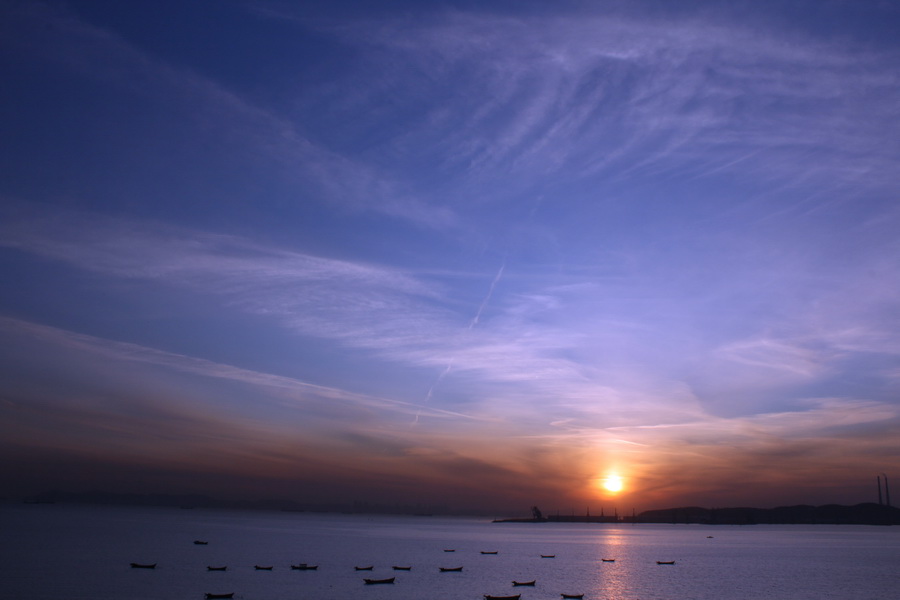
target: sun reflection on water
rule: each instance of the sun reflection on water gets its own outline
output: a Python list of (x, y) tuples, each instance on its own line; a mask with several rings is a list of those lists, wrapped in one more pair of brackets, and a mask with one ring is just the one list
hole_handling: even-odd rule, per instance
[(585, 597), (609, 600), (632, 600), (637, 597), (638, 591), (641, 587), (639, 580), (640, 574), (636, 571), (640, 566), (635, 563), (635, 556), (631, 542), (635, 541), (627, 535), (623, 534), (619, 527), (604, 530), (598, 537), (594, 555), (597, 577), (593, 578), (594, 586)]

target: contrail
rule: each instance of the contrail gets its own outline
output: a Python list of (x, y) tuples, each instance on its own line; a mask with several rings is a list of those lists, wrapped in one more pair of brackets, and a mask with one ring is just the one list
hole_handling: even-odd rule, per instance
[(443, 379), (450, 371), (452, 367), (453, 361), (451, 360), (447, 365), (442, 373), (438, 377), (429, 389), (427, 393), (425, 398), (425, 402), (431, 399), (434, 391)]
[(505, 268), (505, 257), (496, 275), (491, 283), (487, 294), (477, 310), (476, 314), (468, 326), (467, 330), (471, 330), (478, 322), (482, 313), (490, 300), (495, 288), (503, 273)]
[[(506, 258), (504, 257), (500, 267), (490, 285), (487, 293), (477, 310), (475, 315), (465, 330), (470, 332), (478, 323), (482, 314), (489, 302), (496, 286), (502, 276), (505, 269)], [(450, 360), (446, 367), (439, 375), (429, 389), (423, 402), (424, 406), (431, 398), (435, 390), (452, 369), (454, 360)], [(417, 424), (421, 411), (417, 411), (413, 421), (413, 425)]]
[[(431, 398), (435, 390), (444, 378), (450, 371), (454, 362), (452, 359), (430, 387), (422, 404), (422, 406), (426, 405)], [(412, 425), (416, 425), (418, 423), (421, 412), (421, 407), (416, 413), (413, 420)]]

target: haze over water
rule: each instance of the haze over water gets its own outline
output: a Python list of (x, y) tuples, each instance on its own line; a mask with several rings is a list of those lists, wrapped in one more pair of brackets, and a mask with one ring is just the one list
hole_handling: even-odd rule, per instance
[[(559, 600), (561, 594), (585, 593), (584, 600), (891, 600), (897, 597), (896, 567), (900, 558), (900, 529), (893, 527), (839, 526), (758, 526), (506, 524), (470, 519), (165, 509), (8, 505), (0, 508), (2, 544), (0, 548), (0, 597), (4, 600), (57, 600), (61, 598), (103, 600), (202, 600), (205, 593), (231, 593), (242, 600), (422, 600), (482, 600), (483, 594), (504, 595), (522, 593), (522, 600)], [(397, 577), (393, 585), (365, 586), (362, 578)], [(304, 562), (319, 567), (314, 571), (291, 571), (290, 565)], [(156, 569), (131, 569), (130, 562), (157, 563)], [(535, 587), (512, 587), (511, 581), (536, 581)], [(438, 568), (464, 566), (461, 573), (441, 573)], [(209, 572), (207, 566), (225, 566), (226, 572)], [(255, 571), (254, 565), (273, 566), (273, 571)], [(372, 565), (373, 571), (357, 572), (353, 567)], [(394, 571), (392, 566), (411, 566), (411, 571)], [(675, 565), (657, 565), (657, 560), (676, 561)]]

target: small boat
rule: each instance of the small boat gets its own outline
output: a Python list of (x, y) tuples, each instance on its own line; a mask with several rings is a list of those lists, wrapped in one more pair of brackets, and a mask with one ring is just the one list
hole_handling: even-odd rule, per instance
[(273, 570), (273, 566), (264, 566), (256, 565), (254, 566), (255, 570), (262, 570), (269, 571)]
[(379, 579), (364, 579), (364, 583), (367, 585), (378, 584), (393, 584), (396, 578), (392, 577), (391, 578)]
[(498, 551), (481, 551), (480, 553), (483, 555), (494, 555), (498, 554)]
[(705, 537), (707, 537), (707, 539), (711, 539), (715, 536), (709, 535)]
[(217, 599), (229, 599), (233, 598), (234, 594), (232, 591), (232, 593), (220, 594), (210, 593), (206, 593), (204, 597), (208, 600)]
[(551, 555), (543, 555), (542, 553), (541, 558), (555, 558), (556, 556), (555, 554)]
[(212, 566), (207, 566), (207, 570), (210, 571), (225, 571), (227, 570), (227, 566), (214, 567)]
[(134, 562), (130, 563), (131, 568), (154, 569), (156, 568), (157, 563), (148, 564), (138, 563)]
[(393, 570), (404, 571), (409, 571), (411, 570), (411, 566), (393, 566), (392, 568)]
[(455, 549), (445, 549), (442, 551), (447, 552), (455, 552)]
[(317, 570), (318, 565), (309, 565), (305, 563), (301, 563), (296, 565), (291, 565), (291, 570)]
[(448, 568), (443, 567), (439, 567), (439, 571), (442, 572), (460, 572), (464, 569), (461, 565), (460, 567)]
[(658, 565), (674, 565), (675, 563), (675, 561), (673, 560), (671, 561), (656, 561)]
[(515, 586), (534, 586), (536, 582), (536, 580), (532, 580), (530, 581), (522, 582), (516, 581), (512, 581), (512, 585)]
[(615, 562), (616, 559), (611, 559), (603, 558), (602, 557), (601, 562)]
[(373, 570), (373, 566), (366, 566), (362, 567), (358, 566), (353, 567), (357, 571), (369, 571)]
[(519, 593), (515, 595), (503, 596), (485, 595), (483, 596), (485, 600), (519, 600), (521, 596)]
[(562, 598), (564, 599), (575, 600), (579, 600), (583, 599), (584, 595), (583, 593), (581, 594), (561, 594)]
[(208, 541), (196, 540), (195, 541), (194, 539), (193, 544), (198, 545), (208, 545)]

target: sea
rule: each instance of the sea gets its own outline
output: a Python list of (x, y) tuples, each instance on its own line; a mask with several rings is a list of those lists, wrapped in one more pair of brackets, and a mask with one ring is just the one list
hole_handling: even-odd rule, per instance
[[(14, 600), (203, 600), (207, 594), (231, 594), (241, 600), (483, 600), (484, 596), (520, 596), (521, 600), (561, 600), (563, 595), (584, 594), (584, 600), (849, 600), (897, 600), (900, 596), (900, 527), (841, 525), (704, 525), (537, 523), (494, 523), (489, 519), (424, 516), (375, 516), (317, 513), (23, 504), (0, 506), (0, 598)], [(395, 583), (367, 585), (363, 580), (392, 578)], [(130, 563), (157, 564), (154, 569), (132, 568)], [(302, 562), (317, 569), (290, 569)], [(513, 582), (535, 581), (533, 586), (513, 586)], [(463, 567), (460, 572), (440, 572), (441, 568)], [(209, 571), (209, 567), (227, 566), (226, 571)]]

